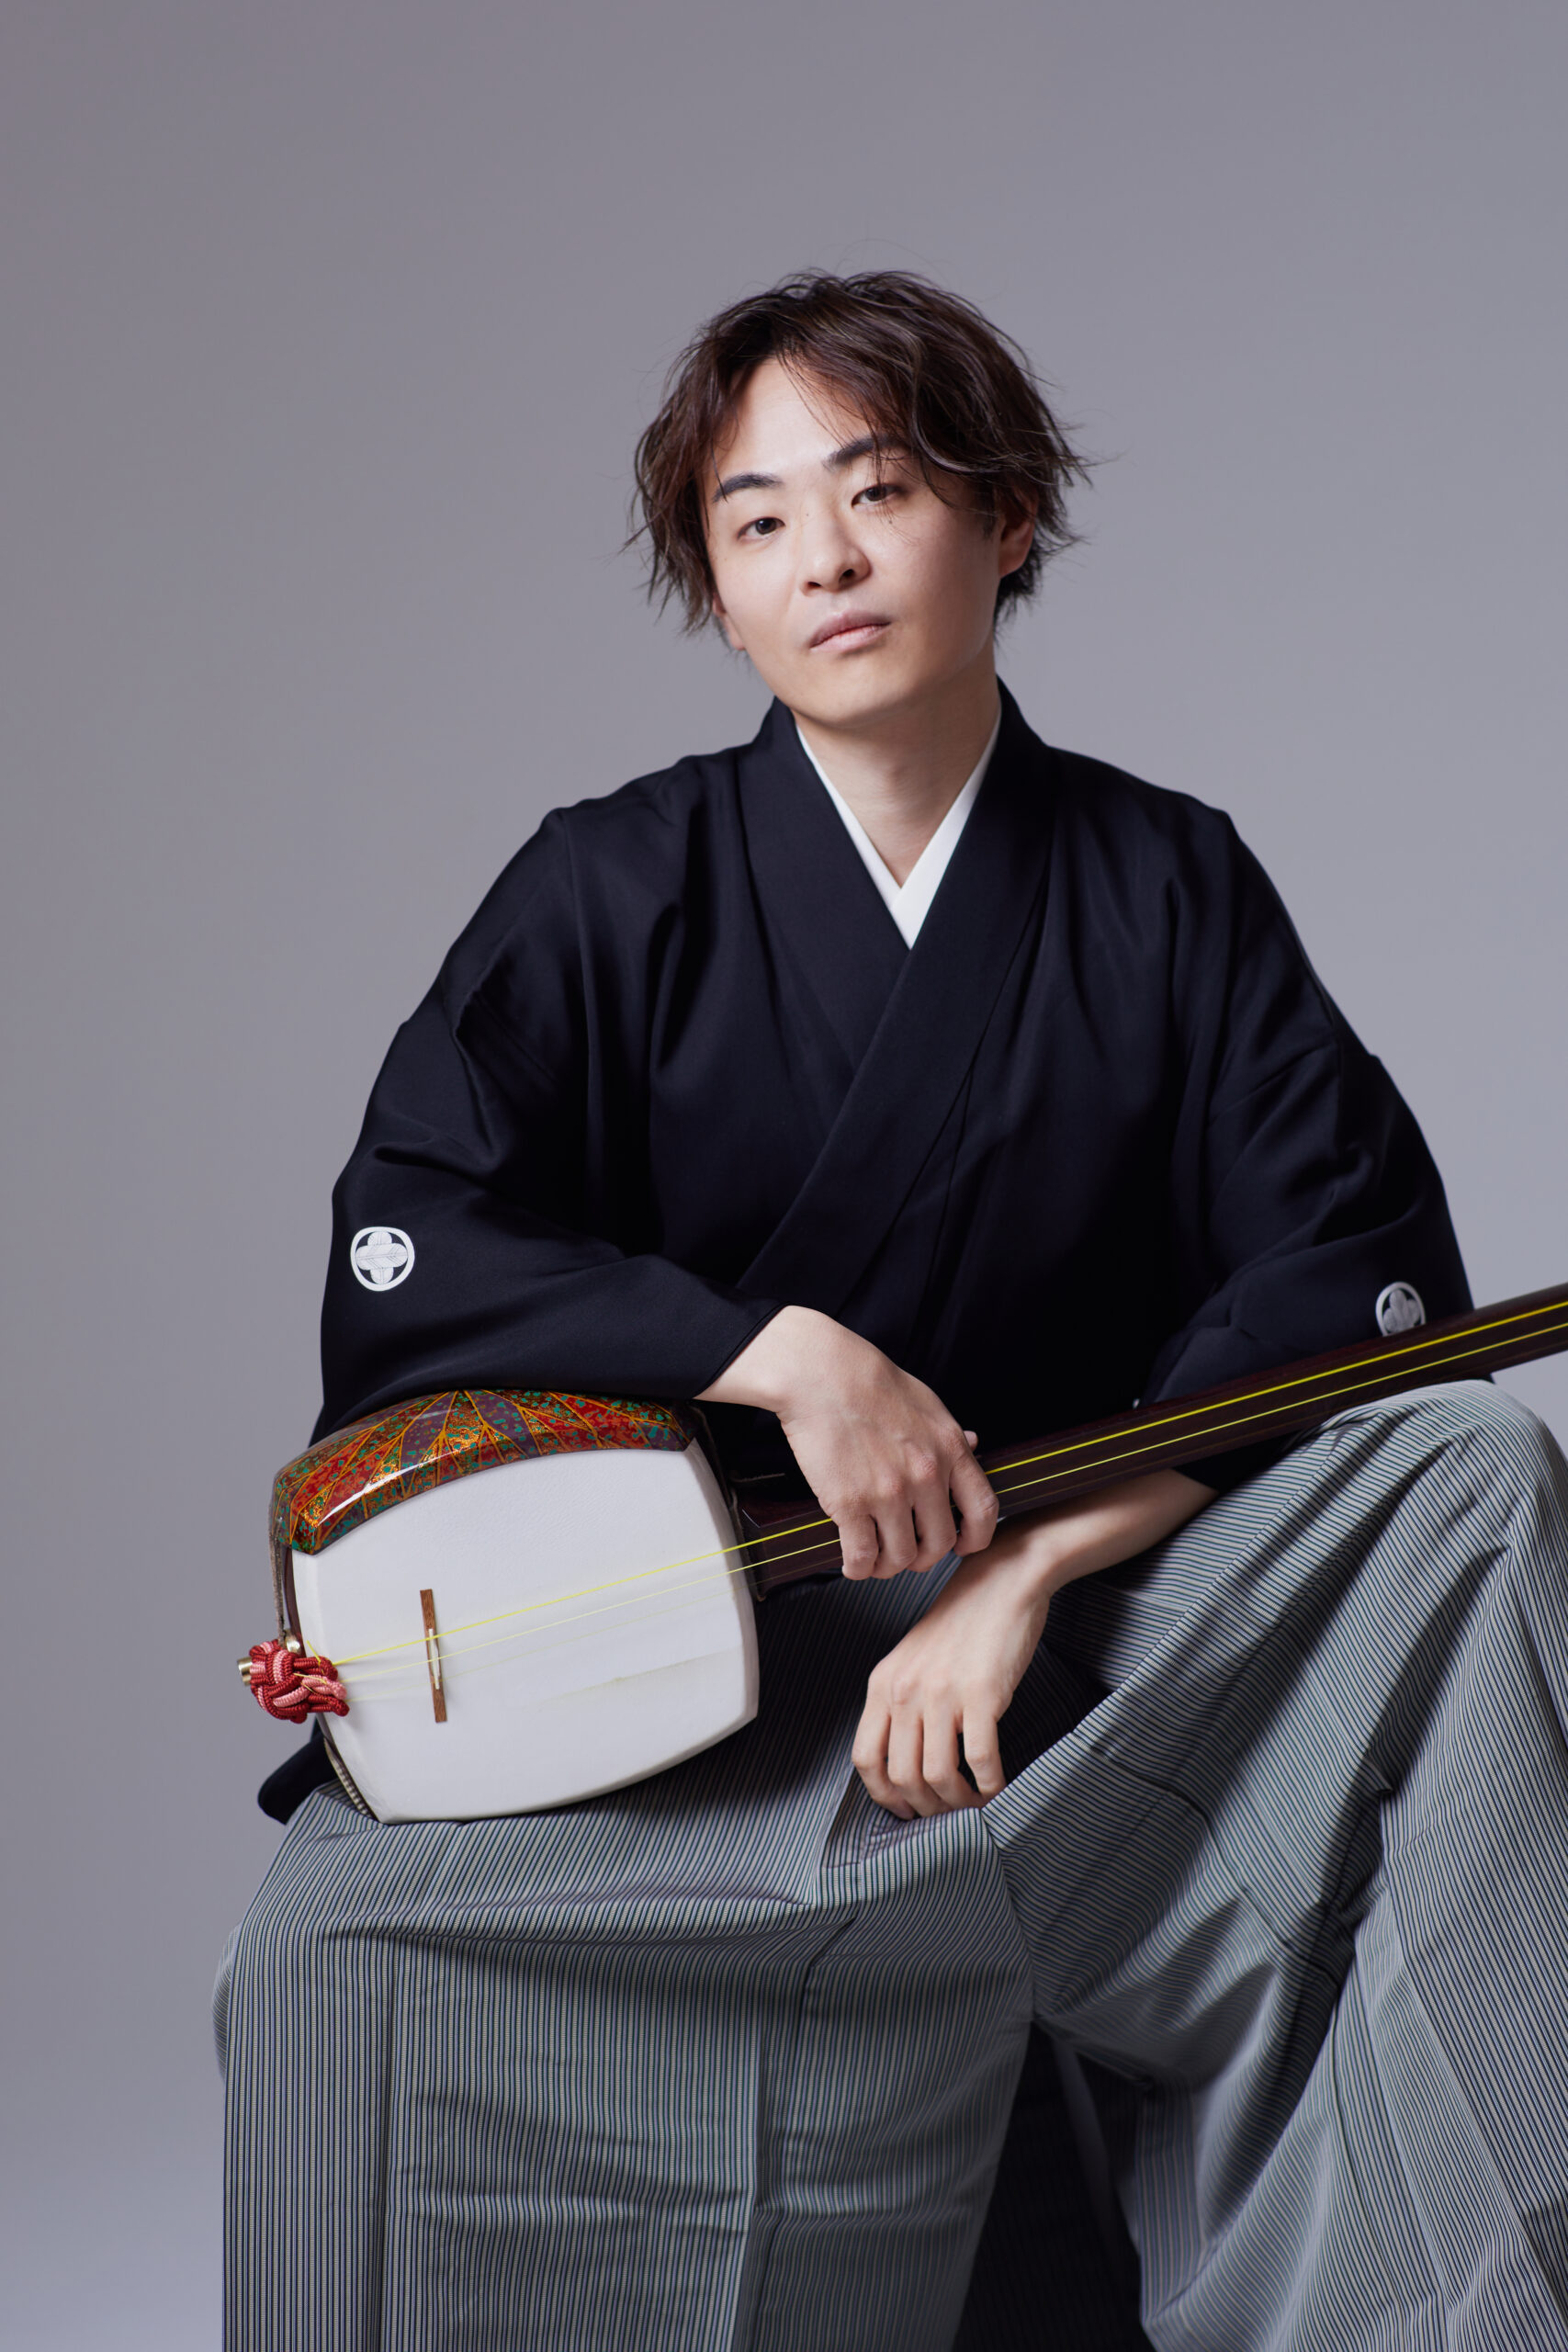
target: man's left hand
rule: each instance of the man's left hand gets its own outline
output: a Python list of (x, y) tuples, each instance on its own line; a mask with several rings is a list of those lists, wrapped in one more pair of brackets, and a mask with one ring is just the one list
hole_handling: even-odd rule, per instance
[(983, 1803), (1004, 1787), (998, 1727), (1038, 1645), (1055, 1591), (1077, 1577), (1130, 1559), (1172, 1532), (1213, 1498), (1211, 1489), (1174, 1470), (1131, 1479), (1084, 1498), (1029, 1515), (1003, 1527), (986, 1550), (961, 1561), (927, 1612), (873, 1671), (853, 1748), (853, 1762), (873, 1799), (900, 1818), (928, 1816)]

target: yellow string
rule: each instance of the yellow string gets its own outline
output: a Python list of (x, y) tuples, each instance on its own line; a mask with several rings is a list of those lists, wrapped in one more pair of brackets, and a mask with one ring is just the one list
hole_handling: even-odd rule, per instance
[[(351, 1692), (355, 1703), (418, 1688), (423, 1679), (420, 1667), (411, 1663), (382, 1668), (378, 1679), (355, 1676)], [(459, 1660), (527, 1638), (525, 1634), (495, 1634), (485, 1641), (464, 1645), (455, 1655)], [(664, 1606), (644, 1606), (635, 1621), (639, 1625), (656, 1617), (700, 1605), (701, 1594), (695, 1599), (675, 1601)], [(531, 1659), (588, 1637), (583, 1633), (570, 1634), (558, 1642), (541, 1641), (534, 1643), (520, 1655)], [(486, 1667), (457, 1666), (454, 1675), (443, 1638), (443, 1671), (458, 1679), (512, 1660), (492, 1658)], [(577, 1623), (604, 1611), (581, 1611), (576, 1619), (559, 1621), (564, 1623)], [(743, 1566), (720, 1572), (727, 1578), (745, 1572)]]
[[(1327, 1402), (1337, 1397), (1356, 1395), (1382, 1385), (1379, 1374), (1341, 1388), (1322, 1390), (1313, 1400), (1314, 1404)], [(1204, 1441), (1270, 1416), (1269, 1408), (1259, 1412), (1243, 1415), (1238, 1419), (1212, 1424), (1201, 1431)], [(1075, 1465), (1067, 1464), (1061, 1470), (1046, 1472), (1033, 1479), (1017, 1482), (1014, 1486), (996, 1488), (998, 1495), (1016, 1493), (1071, 1474)], [(1483, 1348), (1469, 1348), (1439, 1359), (1435, 1368), (1442, 1368), (1490, 1351)], [(1139, 1454), (1158, 1449), (1156, 1445), (1136, 1446), (1126, 1452), (1100, 1456), (1100, 1465), (1136, 1458)], [(1082, 1450), (1079, 1444), (1028, 1457), (1024, 1462), (1010, 1464), (1010, 1468), (1027, 1467), (1031, 1463), (1054, 1459), (1057, 1453)], [(1141, 1424), (1142, 1428), (1161, 1428), (1177, 1419), (1193, 1418), (1191, 1414), (1169, 1416), (1163, 1421)], [(1568, 1322), (1543, 1327), (1546, 1333), (1568, 1331)], [(1250, 1394), (1260, 1396), (1274, 1394), (1279, 1391), (1258, 1389)], [(1279, 1388), (1302, 1385), (1302, 1382), (1280, 1384)], [(1314, 1377), (1321, 1379), (1327, 1375), (1320, 1374)], [(1501, 1328), (1491, 1325), (1483, 1329)]]
[[(1552, 1306), (1540, 1306), (1483, 1325), (1473, 1326), (1464, 1333), (1438, 1335), (1379, 1355), (1380, 1368), (1394, 1361), (1396, 1357), (1450, 1344), (1453, 1340), (1481, 1336), (1484, 1332), (1495, 1331), (1552, 1311)], [(1327, 1370), (1299, 1374), (1293, 1378), (1266, 1386), (1249, 1386), (1245, 1402), (1258, 1397), (1279, 1395), (1292, 1389), (1308, 1386), (1331, 1375)], [(1053, 1460), (1066, 1453), (1078, 1452), (1101, 1442), (1090, 1436), (1075, 1442), (1072, 1445), (1053, 1447), (1009, 1464), (1009, 1470), (1024, 1467), (1036, 1461)], [(1168, 1428), (1182, 1420), (1199, 1418), (1216, 1408), (1199, 1403), (1139, 1424), (1143, 1429)], [(1466, 1355), (1484, 1351), (1472, 1349), (1452, 1360), (1462, 1361)], [(1568, 1325), (1562, 1324), (1546, 1327), (1551, 1331), (1568, 1329)], [(1361, 1385), (1376, 1385), (1378, 1375), (1374, 1374), (1373, 1380)], [(1219, 1424), (1222, 1429), (1239, 1424)], [(1351, 1393), (1332, 1391), (1328, 1394)]]
[[(489, 1642), (459, 1643), (460, 1634), (479, 1631), (529, 1611), (561, 1604), (546, 1600), (484, 1620), (437, 1631), (444, 1664), (448, 1657), (464, 1656), (499, 1642), (524, 1638), (527, 1629), (491, 1636)], [(415, 1640), (389, 1645), (383, 1649), (362, 1652), (338, 1661), (339, 1665), (362, 1664), (403, 1650), (423, 1646), (423, 1634)], [(677, 1592), (702, 1592), (715, 1582), (747, 1573), (745, 1562), (718, 1572), (718, 1578), (704, 1577), (691, 1579), (670, 1589)], [(607, 1613), (628, 1604), (613, 1600), (553, 1620), (555, 1625), (575, 1624)], [(575, 1596), (564, 1595), (561, 1602)]]
[[(529, 1614), (737, 1554), (756, 1551), (774, 1542), (835, 1525), (826, 1515), (778, 1531), (777, 1535), (761, 1534), (650, 1568), (629, 1572), (441, 1631), (442, 1642)], [(1474, 1339), (1550, 1313), (1551, 1307), (1539, 1307), (1475, 1326), (1463, 1334), (1438, 1335), (1382, 1354), (1371, 1378), (1340, 1388), (1323, 1390), (1312, 1399), (1314, 1404), (1379, 1387), (1387, 1366), (1400, 1358), (1450, 1345), (1457, 1338)], [(1105, 1445), (1107, 1438), (1091, 1436), (1041, 1451), (1007, 1465), (1010, 1472)], [(1200, 1420), (1216, 1408), (1197, 1404), (1141, 1422), (1126, 1435), (1170, 1429), (1183, 1421)], [(1331, 1374), (1319, 1371), (1248, 1390), (1246, 1401), (1279, 1396), (1320, 1383)], [(418, 1635), (337, 1658), (340, 1668), (424, 1645), (423, 1630)], [(1070, 1475), (1076, 1465), (1066, 1462), (1062, 1468), (994, 1488), (998, 1497), (1015, 1495)], [(1267, 1408), (1204, 1429), (1205, 1440), (1270, 1416)], [(1099, 1467), (1134, 1459), (1159, 1447), (1157, 1440), (1100, 1457)], [(819, 1540), (769, 1555), (768, 1566), (824, 1548)], [(1489, 1351), (1472, 1346), (1438, 1359), (1430, 1369), (1439, 1369)], [(1568, 1321), (1546, 1326), (1535, 1337), (1568, 1330)], [(744, 1574), (748, 1563), (741, 1559), (725, 1576)]]
[[(441, 1640), (555, 1607), (635, 1582), (672, 1573), (676, 1569), (751, 1549), (751, 1543), (772, 1540), (763, 1537), (725, 1545), (662, 1566), (606, 1579), (597, 1584), (563, 1592), (479, 1620), (469, 1621), (438, 1634)], [(336, 1658), (338, 1666), (355, 1664), (401, 1649), (423, 1647), (425, 1637), (423, 1632), (415, 1637)], [(773, 1555), (778, 1559), (786, 1559), (821, 1547), (819, 1543)], [(720, 1572), (727, 1575), (743, 1574), (749, 1563), (742, 1560), (733, 1569)], [(831, 1526), (834, 1522), (826, 1518), (808, 1522), (807, 1527)], [(807, 1532), (803, 1528), (780, 1532), (790, 1533)]]

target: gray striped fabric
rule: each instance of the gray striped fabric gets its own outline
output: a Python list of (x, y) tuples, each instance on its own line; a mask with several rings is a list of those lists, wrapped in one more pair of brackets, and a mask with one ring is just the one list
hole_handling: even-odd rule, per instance
[[(747, 1733), (653, 1782), (558, 1814), (469, 1825), (378, 1826), (323, 1792), (301, 1808), (232, 1946), (220, 1993), (228, 2069), (231, 2352), (919, 2352), (1128, 2341), (1109, 2308), (1097, 2336), (1021, 2228), (988, 2233), (969, 2310), (963, 2302), (1033, 2016), (1087, 2057), (1142, 2267), (1144, 2325), (1156, 2346), (1221, 2352), (1494, 2352), (1568, 2346), (1568, 1466), (1532, 1417), (1486, 1386), (1465, 1385), (1356, 1411), (1213, 1508), (1149, 1559), (1065, 1594), (1007, 1723), (1012, 1783), (985, 1812), (903, 1826), (877, 1813), (852, 1778), (848, 1751), (867, 1669), (930, 1595), (908, 1578), (772, 1603), (762, 1613), (762, 1717)], [(1051, 2192), (1012, 2168), (1008, 2211)]]

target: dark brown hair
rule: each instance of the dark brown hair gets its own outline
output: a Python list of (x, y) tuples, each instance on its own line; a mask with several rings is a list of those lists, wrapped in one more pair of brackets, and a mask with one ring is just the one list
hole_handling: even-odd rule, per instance
[(1034, 593), (1044, 560), (1076, 538), (1066, 521), (1066, 492), (1087, 470), (1050, 409), (1023, 353), (969, 303), (912, 274), (885, 270), (844, 277), (814, 273), (796, 276), (723, 311), (703, 326), (671, 369), (660, 411), (637, 445), (634, 529), (627, 544), (648, 543), (648, 593), (662, 607), (674, 596), (693, 631), (710, 618), (713, 586), (705, 530), (705, 482), (750, 374), (770, 357), (828, 385), (861, 414), (882, 441), (908, 451), (939, 495), (953, 496), (960, 481), (967, 487), (987, 532), (1033, 497), (1038, 519), (1025, 563), (998, 583), (998, 612)]

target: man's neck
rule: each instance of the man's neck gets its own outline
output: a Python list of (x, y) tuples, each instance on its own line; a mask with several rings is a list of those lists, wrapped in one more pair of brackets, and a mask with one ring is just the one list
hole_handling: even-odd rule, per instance
[(980, 760), (996, 724), (999, 697), (993, 666), (988, 663), (924, 707), (859, 725), (833, 725), (814, 715), (794, 714), (809, 751), (853, 813), (898, 885), (906, 880)]

